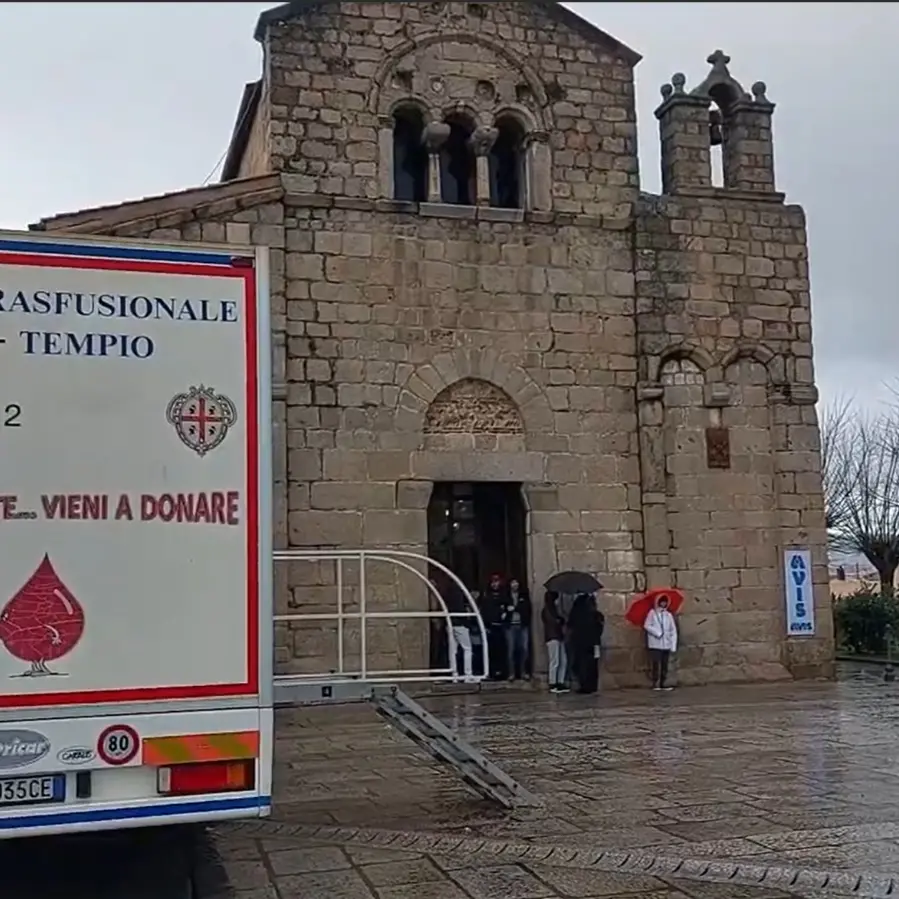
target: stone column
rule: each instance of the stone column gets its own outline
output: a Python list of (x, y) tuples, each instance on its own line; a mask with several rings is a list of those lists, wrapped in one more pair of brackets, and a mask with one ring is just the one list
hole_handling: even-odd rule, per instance
[(429, 154), (429, 170), (428, 203), (438, 203), (442, 202), (440, 174), (440, 150), (450, 134), (450, 126), (442, 122), (432, 122), (425, 127), (422, 138)]
[(491, 202), (489, 159), (489, 154), (498, 136), (498, 129), (490, 127), (478, 127), (472, 134), (469, 140), (469, 144), (476, 159), (476, 190), (477, 194), (476, 201), (477, 206), (489, 206)]
[(711, 103), (710, 97), (685, 92), (686, 77), (680, 72), (672, 76), (672, 83), (663, 85), (661, 91), (663, 102), (655, 111), (660, 127), (662, 177), (662, 189), (664, 194), (676, 194), (680, 189), (711, 188), (711, 144), (709, 111)]
[(539, 211), (552, 211), (552, 181), (551, 158), (548, 131), (536, 131), (527, 136), (525, 146), (525, 168), (526, 190), (524, 208)]
[(668, 524), (666, 481), (666, 456), (664, 442), (664, 387), (657, 383), (645, 383), (638, 387), (638, 418), (644, 549), (644, 563), (646, 574), (647, 588), (671, 586), (672, 576), (670, 566), (670, 534)]
[(394, 199), (395, 182), (394, 175), (394, 120), (392, 116), (382, 115), (379, 119), (378, 139), (379, 143), (379, 194), (382, 199)]

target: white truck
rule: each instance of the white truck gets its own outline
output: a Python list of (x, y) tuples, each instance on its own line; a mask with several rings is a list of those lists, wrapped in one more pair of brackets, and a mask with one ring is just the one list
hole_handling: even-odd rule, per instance
[(273, 744), (270, 403), (270, 361), (267, 253), (243, 247), (139, 242), (0, 232), (0, 837), (266, 816), (270, 812)]

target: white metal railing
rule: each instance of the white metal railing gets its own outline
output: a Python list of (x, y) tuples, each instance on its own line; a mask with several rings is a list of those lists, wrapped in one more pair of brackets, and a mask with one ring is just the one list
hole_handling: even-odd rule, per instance
[[(444, 565), (424, 555), (407, 551), (361, 549), (335, 550), (275, 550), (275, 563), (334, 563), (334, 583), (325, 586), (334, 588), (334, 612), (300, 612), (274, 615), (275, 625), (294, 622), (336, 623), (336, 667), (321, 672), (275, 675), (275, 683), (319, 683), (329, 678), (375, 683), (482, 681), (490, 674), (487, 633), (482, 617), (470, 592), (456, 575)], [(369, 625), (374, 621), (397, 621), (420, 620), (429, 621), (442, 618), (446, 625), (449, 665), (445, 668), (423, 668), (371, 669), (368, 658)], [(369, 607), (367, 566), (375, 563), (388, 564), (398, 571), (409, 572), (425, 585), (429, 596), (436, 600), (438, 608), (419, 611), (374, 611)], [(473, 660), (479, 650), (482, 660), (482, 673), (468, 678), (456, 671), (458, 645), (453, 629), (453, 621), (462, 619), (476, 622), (482, 645), (472, 647)], [(464, 596), (468, 611), (450, 612), (445, 599), (426, 573), (432, 569), (442, 572)], [(358, 668), (347, 664), (346, 626), (358, 621), (359, 631)], [(349, 588), (358, 592), (358, 609), (351, 610), (346, 598), (347, 570), (354, 563), (358, 568), (355, 586)], [(301, 585), (292, 588), (302, 590)]]

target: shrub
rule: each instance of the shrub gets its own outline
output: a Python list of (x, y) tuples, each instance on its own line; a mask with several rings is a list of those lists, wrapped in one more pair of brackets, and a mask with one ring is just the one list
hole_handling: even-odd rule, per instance
[(836, 599), (834, 603), (834, 623), (839, 647), (847, 651), (860, 654), (883, 655), (887, 652), (889, 642), (899, 641), (899, 603), (895, 598), (862, 590), (851, 595)]

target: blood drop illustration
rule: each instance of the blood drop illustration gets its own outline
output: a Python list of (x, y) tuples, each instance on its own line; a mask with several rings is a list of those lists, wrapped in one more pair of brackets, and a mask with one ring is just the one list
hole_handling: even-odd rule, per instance
[(83, 635), (85, 622), (84, 611), (77, 599), (59, 577), (46, 553), (37, 569), (0, 612), (0, 641), (11, 655), (32, 665), (22, 676), (44, 676), (56, 674), (47, 667), (47, 663), (67, 655), (77, 644)]

